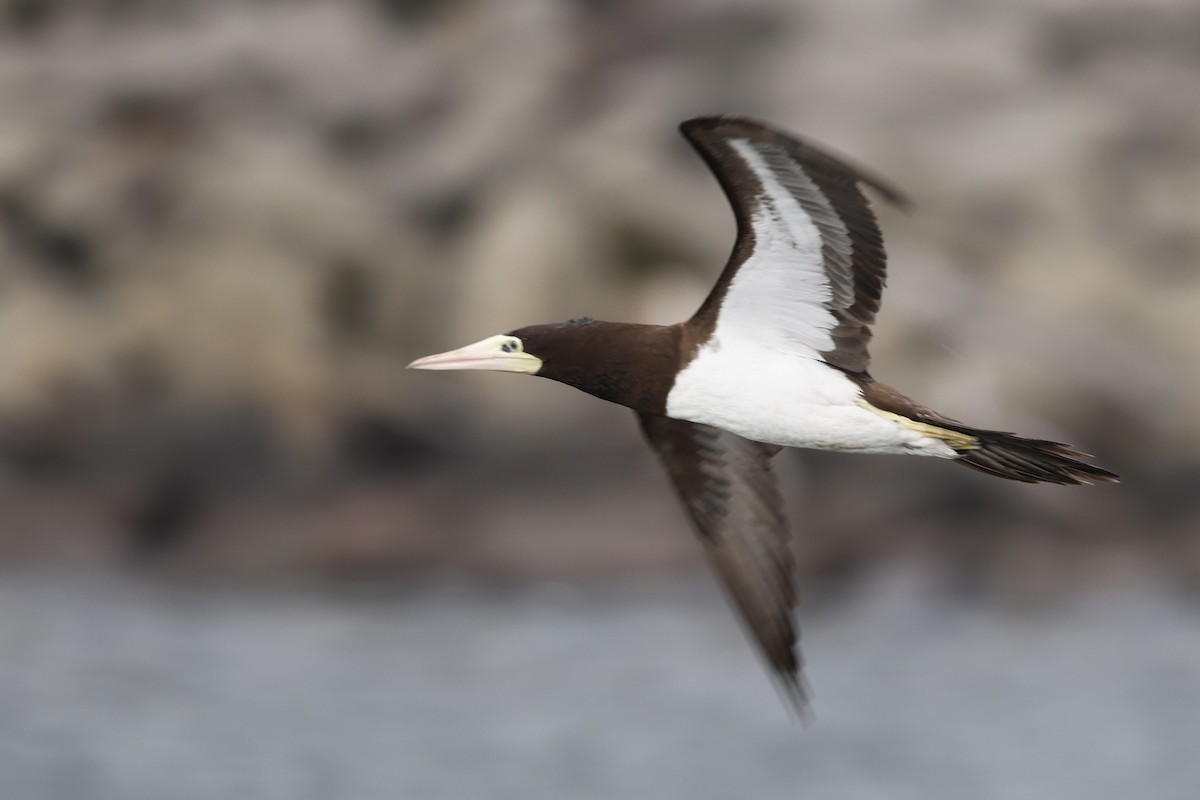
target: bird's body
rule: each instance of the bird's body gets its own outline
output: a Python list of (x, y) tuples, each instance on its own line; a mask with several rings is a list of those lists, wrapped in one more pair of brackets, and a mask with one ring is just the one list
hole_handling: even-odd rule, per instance
[(805, 142), (744, 117), (704, 117), (682, 123), (681, 130), (705, 160), (727, 194), (738, 224), (738, 236), (728, 263), (701, 308), (688, 320), (672, 325), (646, 325), (578, 319), (562, 323), (528, 326), (410, 364), (423, 369), (491, 369), (548, 377), (633, 409), (692, 520), (711, 564), (775, 674), (798, 707), (805, 702), (792, 615), (795, 599), (790, 541), (770, 460), (783, 447), (943, 457), (989, 474), (1020, 481), (1068, 484), (1117, 481), (1115, 474), (1079, 460), (1087, 456), (1058, 443), (966, 426), (919, 404), (869, 376), (868, 345), (885, 278), (885, 258), (880, 231), (861, 187), (870, 187), (890, 201), (904, 202), (897, 190)]

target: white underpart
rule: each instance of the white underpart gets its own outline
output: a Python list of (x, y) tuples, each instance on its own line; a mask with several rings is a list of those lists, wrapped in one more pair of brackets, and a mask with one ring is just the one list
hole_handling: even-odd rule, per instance
[(833, 295), (823, 264), (820, 231), (747, 140), (732, 140), (731, 145), (759, 179), (764, 191), (751, 222), (755, 237), (755, 251), (739, 269), (723, 300), (712, 337), (677, 378), (667, 402), (667, 416), (721, 428), (753, 440), (786, 446), (874, 453), (908, 453), (952, 457), (956, 454), (946, 444), (903, 426), (894, 418), (881, 415), (863, 403), (860, 390), (846, 375), (824, 363), (820, 354), (834, 348), (830, 332), (837, 321), (825, 305)]

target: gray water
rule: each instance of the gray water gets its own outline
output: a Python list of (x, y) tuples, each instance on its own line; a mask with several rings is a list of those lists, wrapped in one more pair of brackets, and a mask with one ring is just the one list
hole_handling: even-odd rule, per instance
[(326, 798), (865, 798), (1154, 798), (1190, 800), (1200, 796), (1200, 609), (1161, 589), (1112, 590), (1025, 613), (950, 597), (915, 570), (900, 568), (869, 581), (838, 602), (810, 604), (801, 613), (817, 720), (808, 728), (791, 722), (717, 593), (707, 581), (501, 589), (443, 582), (372, 591), (310, 586), (265, 589), (184, 587), (108, 575), (21, 572), (0, 575), (0, 796), (6, 800), (252, 798), (291, 800)]

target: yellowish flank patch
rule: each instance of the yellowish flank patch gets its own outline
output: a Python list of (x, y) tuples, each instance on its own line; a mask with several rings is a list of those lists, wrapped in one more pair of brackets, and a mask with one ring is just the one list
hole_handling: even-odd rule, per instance
[(903, 416), (877, 408), (864, 400), (860, 400), (859, 405), (885, 418), (895, 421), (904, 428), (944, 442), (950, 447), (957, 451), (979, 449), (979, 441), (976, 437), (963, 433), (912, 420)]

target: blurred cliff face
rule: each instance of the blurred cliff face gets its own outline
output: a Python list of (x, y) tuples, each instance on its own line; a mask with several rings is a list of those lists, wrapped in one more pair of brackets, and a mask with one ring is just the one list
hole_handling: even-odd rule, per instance
[[(874, 481), (872, 510), (809, 520), (830, 563), (876, 551), (879, 538), (966, 527), (998, 536), (1100, 530), (1123, 542), (1147, 536), (1179, 563), (1196, 564), (1199, 511), (1190, 486), (1200, 473), (1200, 225), (1200, 105), (1194, 103), (1200, 17), (1190, 2), (953, 4), (930, 0), (877, 4), (561, 2), (327, 2), (26, 0), (6, 5), (0, 25), (0, 520), (6, 554), (110, 554), (130, 541), (148, 551), (173, 548), (186, 535), (229, 542), (227, 560), (298, 563), (427, 563), (526, 564), (557, 538), (513, 531), (503, 557), (478, 543), (519, 522), (514, 494), (553, 474), (559, 496), (608, 481), (619, 493), (630, 463), (651, 474), (627, 414), (543, 383), (484, 376), (442, 380), (401, 370), (407, 359), (528, 323), (581, 316), (670, 323), (690, 313), (718, 272), (732, 241), (733, 225), (716, 184), (674, 131), (679, 120), (700, 113), (751, 113), (831, 145), (903, 186), (921, 205), (913, 218), (882, 210), (893, 270), (874, 350), (879, 377), (971, 422), (1079, 443), (1130, 480), (1118, 491), (1021, 494), (949, 468), (908, 470), (888, 460), (802, 459), (798, 503), (818, 492), (854, 504), (845, 476)], [(475, 512), (443, 510), (484, 477)], [(637, 522), (673, 520), (664, 486), (664, 498)], [(533, 527), (560, 528), (541, 495)], [(597, 457), (600, 469), (535, 467)], [(594, 518), (623, 512), (622, 503), (597, 500)]]

